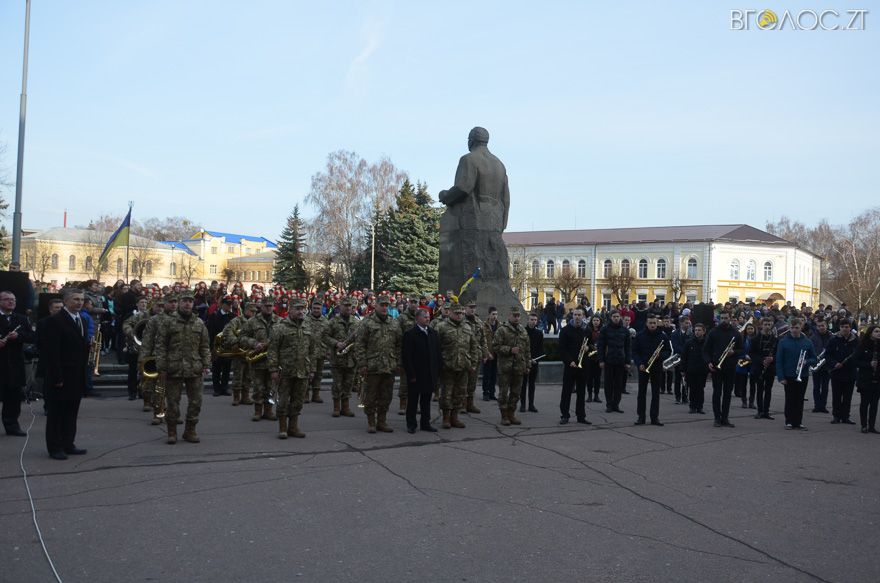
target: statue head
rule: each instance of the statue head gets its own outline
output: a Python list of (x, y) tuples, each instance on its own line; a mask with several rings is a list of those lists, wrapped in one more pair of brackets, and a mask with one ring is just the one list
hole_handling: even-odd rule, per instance
[(478, 126), (473, 128), (469, 133), (468, 138), (468, 145), (469, 151), (479, 144), (487, 145), (489, 138), (489, 132), (484, 128)]

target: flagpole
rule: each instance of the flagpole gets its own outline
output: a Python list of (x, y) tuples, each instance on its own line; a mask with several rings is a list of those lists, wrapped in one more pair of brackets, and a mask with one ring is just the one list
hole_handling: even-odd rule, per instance
[(15, 201), (13, 217), (13, 224), (11, 258), (11, 262), (20, 262), (22, 210), (23, 162), (24, 152), (27, 97), (28, 52), (29, 44), (30, 0), (26, 0), (26, 4), (22, 84), (22, 90), (20, 98), (20, 111), (16, 176), (16, 184)]
[(129, 252), (130, 248), (131, 226), (131, 222), (130, 217), (133, 205), (133, 201), (129, 201), (129, 218), (128, 235), (126, 238), (126, 249), (125, 272), (125, 279), (126, 283), (130, 283), (129, 280)]

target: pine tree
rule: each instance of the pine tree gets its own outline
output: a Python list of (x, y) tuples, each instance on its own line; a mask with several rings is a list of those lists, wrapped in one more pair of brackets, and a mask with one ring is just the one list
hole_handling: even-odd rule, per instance
[(274, 281), (282, 284), (288, 289), (304, 289), (308, 287), (308, 276), (305, 267), (302, 249), (305, 241), (304, 224), (300, 217), (298, 205), (296, 205), (292, 213), (287, 219), (287, 223), (278, 242), (278, 247), (275, 264)]
[(389, 288), (409, 293), (429, 293), (435, 291), (438, 283), (439, 241), (439, 211), (432, 206), (432, 200), (427, 190), (427, 185), (419, 182), (414, 188), (410, 181), (406, 181), (397, 195), (396, 208), (389, 212), (392, 252), (389, 258)]

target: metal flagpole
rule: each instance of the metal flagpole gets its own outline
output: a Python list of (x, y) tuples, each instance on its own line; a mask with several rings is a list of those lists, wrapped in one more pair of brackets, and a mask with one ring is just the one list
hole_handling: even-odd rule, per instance
[(130, 248), (131, 226), (131, 211), (133, 207), (133, 202), (129, 201), (129, 228), (127, 239), (126, 248), (125, 273), (125, 279), (126, 283), (130, 283), (129, 280), (129, 252)]
[(21, 235), (22, 209), (22, 197), (23, 163), (26, 115), (29, 32), (30, 11), (31, 1), (26, 0), (26, 11), (23, 62), (22, 89), (20, 100), (20, 113), (17, 162), (15, 203), (13, 218), (12, 249), (11, 261), (20, 263)]

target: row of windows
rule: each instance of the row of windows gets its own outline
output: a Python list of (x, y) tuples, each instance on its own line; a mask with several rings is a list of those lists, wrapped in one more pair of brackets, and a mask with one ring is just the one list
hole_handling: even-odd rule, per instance
[[(749, 260), (746, 265), (745, 281), (756, 281), (757, 273), (757, 264), (755, 260)], [(740, 262), (737, 258), (730, 261), (729, 272), (730, 280), (740, 280), (741, 271), (740, 270)], [(763, 265), (763, 281), (773, 281), (773, 265), (771, 261), (766, 261)]]
[[(667, 269), (668, 265), (666, 259), (660, 258), (655, 263), (655, 279), (667, 279)], [(648, 279), (649, 264), (648, 260), (643, 258), (637, 262), (637, 277), (641, 279)], [(696, 258), (688, 258), (686, 274), (688, 279), (696, 279), (698, 275)], [(614, 273), (612, 259), (603, 260), (602, 278), (610, 278)], [(631, 276), (632, 266), (629, 259), (623, 259), (620, 263), (620, 269), (619, 274), (625, 277)], [(554, 278), (556, 274), (556, 262), (551, 259), (546, 262), (544, 273), (547, 278)], [(587, 278), (587, 262), (582, 259), (577, 262), (577, 278)], [(531, 268), (531, 277), (536, 278), (541, 277), (541, 265), (538, 259), (532, 261)], [(562, 273), (566, 274), (570, 272), (571, 266), (570, 260), (565, 259), (561, 265)], [(514, 273), (519, 271), (520, 266), (518, 261), (514, 261), (513, 268)]]

